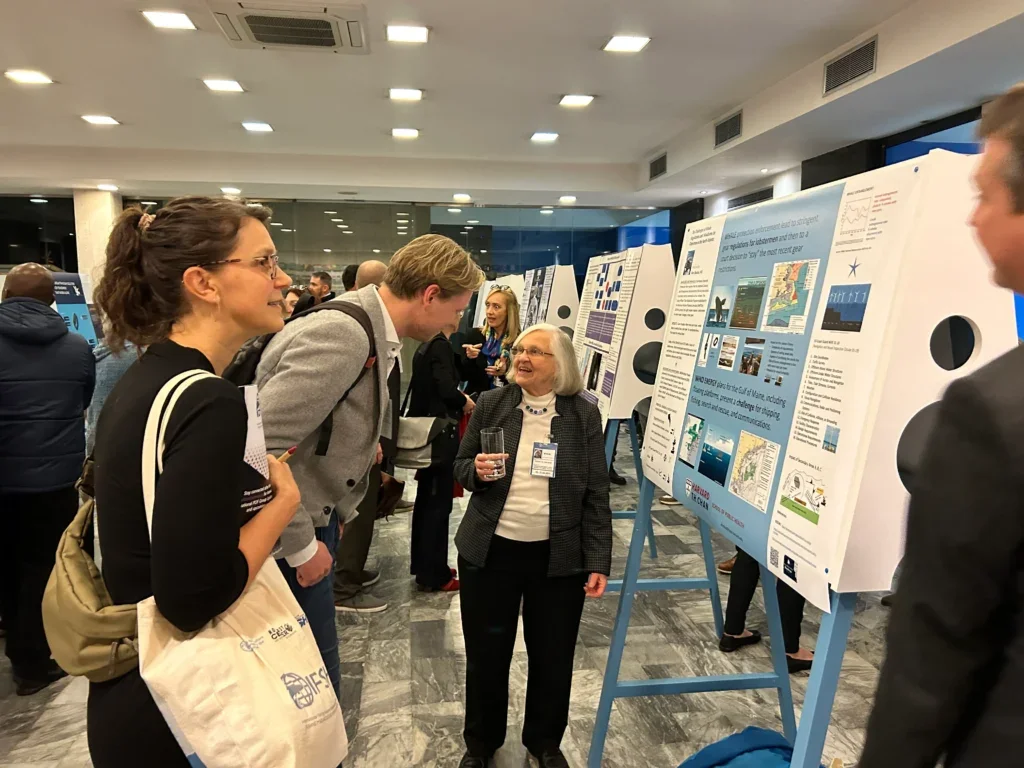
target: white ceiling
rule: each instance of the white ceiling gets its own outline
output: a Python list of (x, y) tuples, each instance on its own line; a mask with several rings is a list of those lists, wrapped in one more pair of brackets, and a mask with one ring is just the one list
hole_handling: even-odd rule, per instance
[[(200, 29), (191, 33), (152, 29), (139, 13), (151, 5), (141, 0), (6, 0), (0, 35), (0, 68), (40, 68), (60, 83), (46, 88), (23, 88), (4, 81), (0, 87), (0, 143), (11, 144), (496, 160), (622, 163), (636, 161), (659, 142), (720, 113), (908, 5), (911, 0), (717, 0), (713, 3), (658, 0), (600, 3), (593, 0), (446, 0), (439, 2), (376, 0), (367, 4), (371, 53), (365, 56), (299, 51), (237, 50), (227, 43), (201, 0), (170, 0), (159, 8), (186, 11)], [(387, 23), (418, 23), (431, 27), (431, 42), (422, 46), (386, 43), (383, 30)], [(636, 56), (603, 53), (600, 46), (614, 33), (646, 34), (654, 41)], [(247, 94), (212, 94), (200, 82), (209, 77), (239, 79)], [(386, 98), (388, 87), (416, 87), (427, 92), (419, 104), (393, 104)], [(563, 93), (590, 93), (599, 96), (590, 108), (574, 111), (556, 106)], [(79, 119), (82, 114), (110, 114), (124, 124), (115, 128), (92, 127)], [(263, 120), (275, 126), (273, 135), (249, 135), (239, 126), (241, 120)], [(532, 145), (528, 137), (536, 130), (556, 130), (562, 137), (553, 147)], [(422, 138), (411, 143), (392, 140), (391, 127), (419, 127)], [(295, 4), (295, 0), (275, 0), (274, 5)]]

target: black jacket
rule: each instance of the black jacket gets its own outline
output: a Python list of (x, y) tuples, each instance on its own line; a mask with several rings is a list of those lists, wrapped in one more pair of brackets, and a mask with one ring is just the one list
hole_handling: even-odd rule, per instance
[(333, 292), (328, 293), (319, 303), (307, 290), (298, 300), (293, 310), (292, 315), (297, 315), (321, 303), (333, 300), (337, 295)]
[(95, 384), (95, 361), (89, 344), (83, 336), (69, 332), (63, 317), (44, 303), (31, 298), (9, 298), (0, 305), (0, 493), (41, 493), (67, 488), (75, 484), (80, 475), (85, 456), (85, 411), (90, 404)]
[(887, 654), (859, 768), (931, 768), (944, 756), (946, 768), (982, 768), (1020, 764), (1024, 747), (1024, 449), (1024, 347), (1018, 347), (965, 379), (957, 381), (947, 390), (919, 472), (915, 474), (908, 524), (906, 550), (888, 631)]
[(461, 377), (458, 371), (457, 362), (449, 340), (443, 334), (439, 334), (420, 346), (414, 355), (412, 379), (410, 384), (408, 416), (425, 416), (460, 419), (467, 399), (459, 389)]
[[(608, 475), (601, 418), (597, 406), (577, 395), (556, 397), (556, 415), (552, 421), (553, 440), (558, 446), (556, 477), (549, 481), (550, 533), (550, 555), (548, 575), (553, 577), (584, 573), (611, 574), (612, 533)], [(455, 479), (473, 494), (455, 539), (459, 553), (471, 564), (484, 568), (492, 539), (507, 498), (512, 479), (523, 421), (522, 391), (518, 386), (510, 385), (482, 394), (473, 413), (455, 463)], [(500, 426), (504, 431), (505, 451), (508, 455), (505, 478), (485, 484), (476, 477), (474, 461), (481, 448), (480, 429)]]
[[(463, 378), (467, 383), (466, 391), (475, 401), (479, 394), (492, 390), (493, 377), (486, 373), (488, 362), (486, 357), (481, 353), (475, 360), (466, 356), (465, 349), (460, 349), (460, 365)], [(486, 342), (486, 338), (479, 328), (472, 328), (466, 335), (463, 344), (472, 345), (482, 345)]]

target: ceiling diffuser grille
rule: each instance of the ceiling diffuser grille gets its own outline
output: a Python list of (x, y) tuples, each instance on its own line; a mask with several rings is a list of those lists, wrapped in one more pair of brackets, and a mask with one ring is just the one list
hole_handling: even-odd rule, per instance
[(874, 72), (877, 66), (877, 53), (878, 39), (874, 38), (826, 64), (824, 68), (824, 96), (828, 94)]
[(206, 4), (225, 37), (233, 47), (253, 49), (287, 49), (346, 54), (369, 54), (370, 45), (367, 35), (367, 14), (365, 4), (330, 4), (308, 0), (206, 0)]
[(742, 110), (716, 124), (715, 127), (715, 149), (730, 141), (741, 136), (742, 132)]
[(667, 172), (667, 152), (650, 161), (649, 166), (649, 180), (653, 180), (663, 175)]
[(255, 40), (261, 43), (273, 45), (288, 45), (322, 47), (334, 47), (336, 43), (333, 25), (327, 20), (259, 15), (245, 15), (244, 19)]
[(746, 207), (758, 203), (773, 199), (773, 187), (769, 187), (735, 198), (729, 200), (727, 210), (731, 211)]

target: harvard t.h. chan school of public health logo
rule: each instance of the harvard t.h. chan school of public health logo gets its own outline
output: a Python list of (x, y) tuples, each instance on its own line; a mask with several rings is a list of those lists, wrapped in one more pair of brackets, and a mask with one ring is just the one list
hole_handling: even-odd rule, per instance
[(686, 480), (685, 490), (687, 497), (691, 498), (694, 502), (705, 510), (709, 510), (709, 505), (710, 493), (695, 483), (690, 479)]
[(331, 687), (331, 682), (325, 667), (321, 667), (320, 669), (308, 675), (303, 676), (296, 673), (285, 673), (280, 677), (297, 708), (301, 710), (310, 706), (314, 703), (317, 696)]

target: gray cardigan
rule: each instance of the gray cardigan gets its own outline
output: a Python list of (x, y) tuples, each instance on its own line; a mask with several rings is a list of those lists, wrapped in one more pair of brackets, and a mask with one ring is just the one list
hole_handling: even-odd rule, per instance
[[(552, 422), (553, 441), (558, 444), (556, 477), (549, 481), (550, 531), (550, 554), (548, 575), (554, 577), (585, 573), (610, 574), (612, 543), (612, 519), (609, 498), (609, 475), (606, 464), (601, 417), (596, 405), (578, 395), (556, 397), (556, 414)], [(455, 479), (473, 494), (455, 540), (460, 555), (473, 565), (484, 568), (492, 538), (505, 505), (512, 479), (523, 421), (522, 391), (518, 386), (510, 385), (481, 394), (455, 461)], [(495, 482), (482, 482), (476, 475), (474, 461), (480, 450), (480, 429), (500, 426), (504, 431), (505, 451), (508, 455), (505, 477)]]
[[(367, 313), (373, 326), (377, 351), (377, 378), (370, 370), (356, 385), (342, 404), (338, 402), (366, 365), (369, 349), (366, 333), (356, 320), (341, 312), (321, 311), (286, 325), (270, 342), (263, 354), (256, 375), (268, 452), (276, 455), (298, 446), (290, 465), (302, 497), (300, 508), (282, 535), (276, 557), (288, 557), (305, 551), (315, 539), (314, 528), (326, 526), (331, 510), (336, 507), (341, 521), (348, 522), (357, 515), (356, 507), (366, 492), (368, 472), (375, 459), (377, 446), (386, 423), (390, 425), (390, 399), (387, 393), (387, 342), (383, 313), (373, 285), (356, 292), (348, 292), (335, 301), (357, 302)], [(320, 424), (333, 411), (333, 434), (326, 456), (315, 456)], [(378, 398), (374, 397), (373, 386), (378, 386)], [(380, 403), (380, 413), (375, 413), (376, 403)]]

